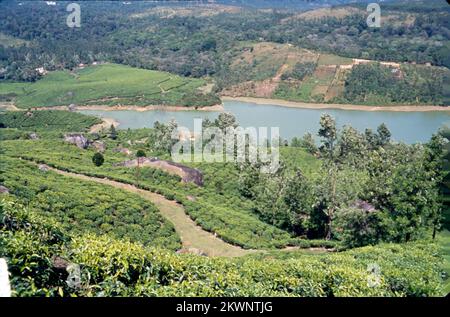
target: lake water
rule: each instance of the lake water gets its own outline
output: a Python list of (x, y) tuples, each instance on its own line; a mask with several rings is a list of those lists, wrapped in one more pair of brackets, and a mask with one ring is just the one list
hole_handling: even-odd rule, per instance
[[(258, 105), (250, 103), (226, 101), (224, 105), (225, 110), (234, 114), (242, 127), (279, 127), (281, 136), (287, 139), (297, 136), (301, 137), (307, 132), (316, 133), (319, 127), (319, 121), (321, 114), (328, 113), (336, 118), (338, 126), (350, 125), (361, 131), (368, 127), (376, 130), (377, 126), (384, 122), (391, 131), (394, 140), (408, 143), (425, 142), (441, 127), (450, 125), (450, 112), (394, 112), (384, 111), (376, 112), (334, 109), (311, 109), (291, 108), (274, 105)], [(179, 125), (193, 129), (194, 118), (205, 118), (214, 119), (218, 116), (218, 112), (186, 111), (175, 112), (165, 111), (149, 111), (145, 112), (129, 111), (108, 111), (86, 110), (80, 112), (101, 117), (113, 118), (120, 123), (119, 129), (151, 127), (156, 121), (165, 122), (175, 119)]]

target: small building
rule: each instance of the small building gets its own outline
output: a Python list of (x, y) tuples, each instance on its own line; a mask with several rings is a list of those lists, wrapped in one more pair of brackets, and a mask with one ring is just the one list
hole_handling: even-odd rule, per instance
[(41, 75), (46, 75), (48, 73), (46, 69), (43, 67), (39, 67), (34, 70), (39, 73)]

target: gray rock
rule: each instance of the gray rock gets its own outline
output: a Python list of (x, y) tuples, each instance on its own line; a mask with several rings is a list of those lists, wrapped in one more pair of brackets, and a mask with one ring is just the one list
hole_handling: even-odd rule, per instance
[(28, 135), (29, 139), (34, 140), (38, 140), (39, 138), (39, 136), (35, 133), (31, 133)]
[(79, 148), (82, 149), (87, 149), (90, 144), (90, 141), (85, 137), (81, 134), (67, 134), (65, 135), (64, 136), (64, 141), (75, 145)]
[(45, 172), (49, 171), (49, 167), (47, 165), (43, 164), (39, 164), (38, 169), (41, 171)]

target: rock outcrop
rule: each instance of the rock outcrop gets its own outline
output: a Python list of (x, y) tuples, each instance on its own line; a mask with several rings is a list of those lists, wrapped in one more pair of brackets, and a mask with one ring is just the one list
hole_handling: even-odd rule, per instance
[[(185, 166), (181, 164), (165, 160), (161, 160), (157, 158), (151, 158), (143, 157), (139, 158), (139, 165), (144, 167), (145, 166), (156, 168), (163, 170), (170, 174), (174, 174), (180, 176), (183, 182), (189, 183), (187, 182), (193, 183), (199, 186), (203, 186), (203, 174), (199, 170)], [(138, 160), (136, 159), (115, 164), (114, 166), (132, 167), (136, 167), (138, 164)]]
[(44, 164), (39, 164), (38, 169), (43, 172), (45, 172), (49, 171), (50, 168), (48, 168), (50, 167)]
[(82, 149), (87, 149), (91, 142), (85, 137), (81, 134), (66, 134), (64, 137), (64, 141), (75, 145), (79, 148)]
[(39, 138), (39, 136), (35, 133), (31, 133), (28, 135), (29, 139), (34, 140), (38, 140)]

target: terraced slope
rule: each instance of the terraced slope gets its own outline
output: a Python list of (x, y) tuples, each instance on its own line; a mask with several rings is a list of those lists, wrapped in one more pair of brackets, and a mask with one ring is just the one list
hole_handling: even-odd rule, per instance
[(144, 70), (116, 64), (104, 64), (95, 66), (81, 67), (71, 72), (67, 71), (58, 71), (49, 73), (35, 83), (1, 83), (0, 88), (0, 99), (14, 99), (16, 106), (20, 108), (66, 106), (73, 104), (80, 105), (136, 105), (140, 106), (155, 105), (178, 106), (210, 106), (221, 102), (214, 94), (204, 92), (201, 88), (207, 84), (203, 79), (184, 78), (179, 76), (164, 72)]
[(176, 202), (167, 200), (164, 196), (153, 193), (145, 190), (139, 189), (134, 186), (106, 179), (91, 177), (85, 175), (67, 172), (52, 168), (52, 170), (62, 175), (99, 183), (104, 184), (130, 192), (137, 194), (156, 205), (161, 214), (174, 225), (176, 231), (180, 237), (184, 248), (190, 252), (197, 250), (209, 256), (222, 256), (231, 257), (240, 256), (254, 252), (251, 250), (245, 250), (239, 247), (227, 243), (218, 238), (214, 235), (198, 227), (195, 223), (189, 216), (185, 214), (184, 208)]

